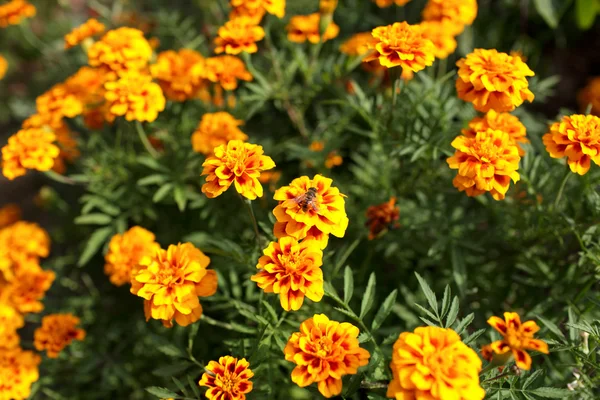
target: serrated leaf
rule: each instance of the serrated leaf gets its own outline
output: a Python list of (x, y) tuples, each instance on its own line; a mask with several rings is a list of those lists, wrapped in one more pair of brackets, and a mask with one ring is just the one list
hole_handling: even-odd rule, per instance
[(550, 321), (538, 315), (537, 317), (542, 323), (545, 326), (560, 339), (564, 341), (566, 341), (566, 339), (564, 335), (560, 330), (557, 325)]
[(97, 252), (100, 248), (114, 232), (112, 227), (105, 227), (97, 230), (92, 234), (87, 242), (85, 247), (81, 254), (77, 264), (80, 267), (86, 264)]
[(430, 311), (417, 303), (415, 303), (415, 307), (417, 307), (422, 313), (426, 314), (429, 318), (436, 319), (438, 318)]
[(447, 315), (445, 327), (450, 327), (455, 322), (458, 315), (459, 309), (459, 301), (458, 297), (454, 297), (454, 298), (451, 305)]
[(540, 376), (544, 374), (544, 370), (536, 370), (527, 377), (522, 386), (522, 389), (526, 389)]
[(562, 399), (570, 397), (576, 393), (567, 389), (563, 389), (548, 387), (541, 387), (533, 390), (530, 393), (543, 398), (553, 398)]
[(334, 307), (335, 310), (347, 316), (352, 319), (355, 319), (356, 317), (357, 316), (347, 310), (344, 309), (339, 307)]
[(152, 199), (153, 202), (156, 203), (160, 202), (172, 189), (174, 184), (170, 183), (165, 183), (167, 184), (162, 185), (155, 193)]
[(362, 319), (370, 310), (373, 305), (375, 299), (375, 295), (376, 277), (374, 271), (370, 276), (367, 285), (364, 296), (361, 303), (361, 309), (359, 317)]
[(372, 325), (372, 330), (376, 330), (380, 328), (382, 324), (391, 312), (396, 300), (397, 296), (397, 289), (394, 289), (388, 296), (384, 301), (377, 312), (373, 320)]
[(182, 212), (185, 210), (186, 206), (187, 200), (184, 189), (180, 186), (175, 186), (174, 191), (174, 199), (180, 211)]
[(160, 184), (165, 182), (168, 178), (168, 177), (162, 174), (154, 174), (147, 176), (138, 180), (137, 185), (141, 186), (145, 186), (155, 184)]
[(455, 330), (459, 335), (463, 333), (464, 330), (473, 322), (474, 318), (474, 313), (470, 313), (472, 314), (469, 314), (464, 318), (460, 321)]
[(469, 344), (473, 342), (483, 334), (486, 332), (486, 329), (481, 329), (476, 331), (463, 340), (464, 343), (468, 345)]
[(441, 308), (440, 318), (444, 318), (445, 317), (448, 311), (450, 304), (451, 293), (451, 289), (449, 285), (446, 285), (444, 292)]
[(467, 278), (468, 279), (466, 266), (462, 252), (457, 246), (451, 246), (451, 256), (452, 272), (454, 280), (458, 288), (459, 294), (462, 296), (464, 296), (466, 289)]
[(353, 271), (348, 265), (345, 269), (344, 274), (344, 303), (349, 304), (353, 294), (354, 288)]
[(107, 225), (112, 222), (112, 217), (108, 215), (99, 213), (88, 214), (79, 216), (80, 217), (75, 218), (74, 222), (79, 225)]
[(415, 273), (415, 274), (422, 290), (427, 300), (429, 305), (434, 313), (437, 313), (438, 309), (438, 305), (436, 296), (435, 294), (425, 280), (416, 272)]
[(154, 386), (146, 388), (146, 391), (155, 396), (161, 399), (172, 398), (178, 398), (178, 395), (170, 390), (166, 388)]

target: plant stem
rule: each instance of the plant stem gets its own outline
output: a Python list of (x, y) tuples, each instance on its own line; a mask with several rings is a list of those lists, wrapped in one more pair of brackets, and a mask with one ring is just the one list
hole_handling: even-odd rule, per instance
[(568, 167), (567, 168), (567, 172), (562, 181), (556, 198), (554, 203), (553, 208), (556, 211), (557, 208), (561, 199), (568, 180), (572, 173)]
[(139, 137), (143, 145), (150, 155), (154, 158), (158, 158), (159, 156), (158, 152), (154, 149), (149, 141), (142, 125), (139, 121), (137, 122), (136, 123), (136, 129)]
[(44, 172), (45, 175), (51, 179), (57, 182), (65, 184), (74, 185), (77, 183), (73, 180), (65, 176), (59, 174), (54, 171), (50, 170)]
[(258, 228), (258, 224), (252, 207), (252, 201), (243, 197), (240, 194), (240, 197), (245, 205), (250, 217), (254, 229), (256, 242), (258, 247), (260, 247), (260, 233)]
[(391, 127), (393, 122), (393, 118), (394, 112), (396, 106), (398, 94), (399, 82), (401, 82), (401, 75), (402, 71), (400, 67), (390, 69), (392, 92), (392, 101), (390, 107), (387, 126), (388, 131), (391, 131)]

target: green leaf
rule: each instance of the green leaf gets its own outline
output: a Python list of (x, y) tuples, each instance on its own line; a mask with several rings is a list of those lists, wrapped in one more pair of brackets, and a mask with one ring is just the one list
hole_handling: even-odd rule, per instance
[(474, 313), (470, 313), (472, 314), (469, 314), (464, 318), (460, 321), (455, 330), (458, 334), (462, 334), (465, 329), (473, 322), (474, 318)]
[(454, 279), (459, 291), (460, 296), (464, 296), (466, 290), (467, 276), (467, 271), (463, 255), (461, 250), (456, 246), (452, 246), (451, 251), (451, 259), (453, 274)]
[(146, 391), (155, 396), (161, 399), (172, 398), (179, 398), (177, 394), (173, 392), (166, 388), (159, 387), (153, 386), (154, 387), (150, 387), (146, 388)]
[(166, 355), (172, 357), (186, 357), (186, 354), (180, 349), (176, 346), (171, 344), (164, 344), (166, 345), (161, 345), (157, 347), (157, 350)]
[(566, 339), (564, 335), (560, 330), (557, 325), (550, 321), (538, 315), (537, 317), (542, 323), (544, 325), (553, 333), (560, 339), (562, 339), (562, 341), (566, 341)]
[(446, 327), (450, 327), (455, 322), (458, 315), (459, 309), (459, 301), (458, 297), (454, 297), (447, 316), (445, 325)]
[(153, 375), (163, 377), (169, 377), (178, 375), (182, 373), (189, 368), (194, 364), (187, 361), (182, 361), (172, 365), (163, 366), (155, 369), (152, 372)]
[(174, 198), (177, 205), (180, 211), (182, 212), (185, 210), (186, 206), (187, 200), (184, 189), (180, 186), (175, 186), (174, 191)]
[(434, 312), (435, 313), (437, 313), (438, 309), (438, 305), (436, 296), (435, 294), (427, 283), (419, 274), (415, 272), (415, 274), (423, 292), (429, 304), (429, 305)]
[(547, 387), (540, 387), (529, 392), (543, 398), (553, 398), (562, 399), (573, 396), (576, 393), (567, 389), (563, 389)]
[(394, 289), (388, 296), (384, 301), (377, 312), (372, 323), (372, 330), (376, 330), (380, 328), (382, 324), (391, 312), (396, 300), (397, 296), (397, 289)]
[(368, 313), (372, 306), (375, 298), (375, 294), (376, 278), (374, 271), (370, 276), (364, 296), (361, 303), (361, 309), (359, 317), (361, 319)]
[(552, 0), (534, 0), (534, 5), (538, 12), (548, 25), (552, 28), (556, 28), (558, 25), (558, 20), (557, 11), (556, 11)]
[(353, 273), (352, 269), (348, 266), (345, 268), (344, 275), (344, 303), (349, 304), (353, 294), (354, 288)]
[(96, 253), (100, 248), (106, 241), (114, 232), (112, 227), (105, 227), (97, 230), (91, 235), (77, 263), (78, 266), (84, 266)]
[(579, 28), (583, 30), (586, 30), (592, 27), (598, 13), (600, 6), (597, 0), (577, 0), (575, 6), (576, 21)]
[(152, 200), (155, 204), (159, 202), (171, 191), (173, 187), (173, 183), (167, 183), (163, 185), (155, 192), (155, 193)]
[(168, 177), (162, 174), (153, 174), (142, 178), (137, 181), (137, 185), (141, 186), (145, 186), (155, 184), (160, 184), (164, 182), (168, 179)]
[(104, 214), (98, 213), (94, 213), (90, 214), (84, 215), (75, 218), (75, 223), (79, 225), (107, 225), (112, 221), (112, 217)]

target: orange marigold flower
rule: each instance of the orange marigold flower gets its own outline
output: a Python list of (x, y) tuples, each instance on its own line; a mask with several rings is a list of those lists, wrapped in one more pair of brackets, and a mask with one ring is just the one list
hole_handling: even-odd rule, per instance
[(159, 113), (164, 110), (166, 101), (162, 91), (159, 85), (153, 82), (151, 76), (134, 71), (130, 71), (122, 74), (119, 80), (112, 82), (107, 82), (104, 86), (106, 91), (104, 96), (108, 107), (109, 112), (107, 116), (108, 121), (113, 122), (117, 116), (125, 116), (126, 121), (146, 121), (151, 122), (155, 121)]
[(206, 182), (202, 187), (202, 191), (208, 198), (214, 198), (220, 195), (234, 183), (237, 192), (248, 199), (253, 200), (263, 195), (263, 189), (258, 179), (262, 171), (274, 168), (275, 164), (271, 158), (263, 154), (262, 146), (246, 143), (239, 140), (231, 140), (226, 144), (222, 144), (214, 149), (214, 155), (207, 158), (203, 164), (202, 176), (206, 175)]
[(219, 28), (218, 35), (214, 41), (216, 46), (215, 53), (219, 54), (224, 52), (228, 54), (236, 55), (242, 52), (253, 53), (257, 52), (258, 48), (255, 42), (262, 40), (265, 35), (263, 28), (254, 23), (250, 17), (243, 16), (229, 21)]
[(114, 30), (109, 31), (98, 41), (93, 44), (88, 51), (89, 65), (93, 67), (99, 67), (117, 72), (136, 70), (140, 70), (146, 67), (152, 56), (152, 48), (140, 30), (126, 27), (122, 27)]
[(424, 21), (419, 24), (423, 29), (423, 36), (433, 42), (435, 49), (434, 56), (439, 59), (444, 59), (455, 52), (457, 46), (457, 42), (454, 36), (449, 32), (452, 32), (452, 23), (447, 21)]
[(315, 44), (336, 38), (338, 36), (340, 29), (338, 25), (332, 22), (328, 25), (322, 37), (320, 33), (320, 19), (321, 17), (319, 13), (314, 13), (307, 15), (301, 15), (293, 16), (286, 27), (288, 40), (297, 43), (304, 43), (308, 40), (310, 43)]
[(263, 172), (262, 172), (259, 178), (259, 182), (263, 184), (269, 184), (269, 190), (273, 192), (276, 190), (276, 186), (277, 182), (281, 179), (281, 175), (282, 175), (281, 171), (265, 171)]
[(342, 165), (343, 161), (343, 158), (336, 152), (338, 151), (331, 151), (333, 152), (329, 152), (326, 158), (325, 163), (325, 167), (329, 169), (331, 169), (336, 166)]
[(54, 143), (56, 139), (55, 134), (51, 131), (39, 128), (22, 129), (8, 139), (8, 143), (2, 149), (2, 172), (4, 176), (10, 180), (14, 179), (25, 174), (27, 169), (33, 169), (41, 171), (48, 171), (53, 167), (55, 159), (59, 156), (60, 150)]
[(534, 335), (539, 331), (539, 327), (535, 321), (529, 321), (522, 323), (518, 314), (513, 312), (504, 312), (504, 320), (498, 317), (493, 316), (488, 319), (488, 324), (500, 333), (504, 339), (491, 343), (490, 346), (494, 353), (499, 354), (503, 354), (512, 351), (517, 367), (528, 371), (531, 367), (531, 358), (525, 350), (534, 350), (545, 354), (549, 354), (548, 345), (543, 341), (538, 339), (534, 339)]
[(184, 100), (195, 98), (204, 85), (204, 59), (201, 54), (193, 50), (187, 49), (182, 49), (177, 52), (170, 50), (162, 52), (158, 55), (156, 63), (150, 67), (152, 75), (158, 82), (168, 99), (176, 101), (186, 101)]
[(33, 17), (36, 13), (36, 8), (31, 4), (25, 0), (12, 0), (7, 3), (0, 5), (0, 28), (4, 28), (10, 25), (15, 25), (20, 24), (21, 20)]
[(202, 307), (198, 298), (211, 296), (217, 291), (217, 276), (214, 270), (207, 270), (210, 260), (205, 254), (190, 243), (170, 245), (167, 250), (159, 249), (152, 254), (145, 255), (141, 258), (137, 272), (132, 277), (131, 293), (145, 299), (144, 304), (145, 315), (147, 320), (151, 318), (161, 320), (165, 327), (173, 327), (173, 318), (180, 326), (186, 326), (199, 320), (202, 314)]
[(432, 41), (424, 36), (422, 27), (418, 25), (410, 25), (404, 22), (386, 26), (377, 27), (371, 32), (374, 40), (368, 43), (368, 47), (374, 51), (362, 60), (366, 62), (378, 60), (382, 66), (390, 68), (400, 66), (404, 69), (417, 72), (433, 64), (436, 49)]
[(461, 33), (466, 25), (471, 25), (474, 21), (477, 15), (478, 9), (477, 0), (429, 0), (423, 11), (423, 19), (427, 21), (445, 21), (450, 23), (449, 27), (453, 26), (456, 27), (450, 31), (454, 34), (458, 34)]
[(55, 272), (42, 270), (38, 265), (29, 264), (24, 268), (18, 268), (15, 273), (14, 278), (11, 282), (0, 282), (0, 296), (8, 299), (9, 303), (22, 314), (31, 313), (39, 313), (45, 308), (41, 301), (51, 286), (55, 278)]
[(262, 9), (270, 14), (277, 16), (278, 18), (282, 18), (285, 16), (285, 12), (286, 0), (231, 0), (231, 6), (236, 8), (239, 7), (244, 7), (248, 10), (258, 10)]
[[(600, 115), (600, 77), (596, 77), (591, 79), (585, 88), (581, 90), (579, 94), (578, 99), (580, 106), (581, 111), (584, 112), (591, 106), (590, 112), (595, 115)], [(0, 72), (0, 78), (3, 74)], [(0, 70), (1, 72), (1, 65), (0, 66)]]
[(13, 400), (24, 400), (30, 398), (31, 389), (31, 385), (39, 379), (39, 374), (38, 367), (41, 361), (40, 356), (31, 351), (25, 351), (18, 347), (10, 349), (0, 349), (0, 388), (0, 399)]
[(481, 117), (476, 117), (468, 123), (468, 129), (463, 129), (462, 132), (465, 136), (471, 137), (475, 137), (477, 132), (489, 129), (498, 130), (506, 132), (515, 143), (519, 150), (519, 155), (523, 156), (525, 152), (520, 143), (529, 143), (529, 141), (526, 137), (526, 128), (517, 117), (508, 113), (499, 113), (493, 110), (489, 110), (485, 116)]
[(233, 56), (226, 55), (222, 56), (212, 57), (206, 60), (206, 79), (210, 80), (211, 82), (220, 84), (222, 88), (229, 91), (234, 90), (238, 87), (238, 80), (252, 81), (253, 77), (247, 69), (243, 61), (237, 57)]
[(534, 94), (529, 90), (527, 77), (536, 75), (519, 57), (514, 57), (496, 50), (474, 49), (476, 50), (457, 62), (459, 68), (456, 86), (459, 98), (474, 104), (475, 109), (481, 112), (486, 112), (492, 109), (498, 112), (509, 112), (522, 104), (526, 100), (530, 102), (534, 100)]
[(86, 111), (91, 108), (95, 108), (101, 105), (104, 100), (104, 84), (109, 81), (115, 81), (118, 75), (112, 71), (104, 69), (85, 66), (80, 68), (77, 72), (66, 80), (65, 84), (70, 92), (85, 106)]
[(488, 129), (476, 133), (474, 137), (459, 136), (453, 140), (452, 145), (456, 150), (455, 154), (446, 160), (451, 169), (457, 169), (457, 175), (453, 181), (454, 186), (461, 191), (465, 191), (469, 197), (477, 196), (489, 191), (495, 200), (503, 200), (509, 187), (511, 178), (516, 183), (520, 178), (518, 171), (520, 158), (518, 148), (508, 133), (497, 130)]
[(319, 5), (319, 12), (321, 15), (332, 14), (334, 13), (338, 5), (338, 0), (320, 0)]
[(371, 32), (361, 32), (354, 35), (344, 42), (340, 47), (340, 51), (345, 54), (351, 56), (363, 56), (369, 52), (369, 42), (374, 41), (373, 36)]
[(38, 270), (40, 258), (44, 258), (48, 256), (50, 248), (50, 239), (46, 231), (36, 224), (23, 221), (17, 221), (6, 227), (0, 230), (0, 282), (4, 281), (8, 282), (12, 281), (19, 270), (33, 269)]
[(338, 188), (332, 186), (333, 180), (316, 174), (312, 180), (306, 176), (294, 179), (289, 186), (285, 186), (277, 190), (274, 195), (274, 199), (280, 201), (273, 211), (277, 221), (274, 227), (274, 235), (278, 238), (290, 236), (298, 240), (304, 239), (317, 241), (322, 250), (327, 246), (329, 234), (343, 238), (349, 222), (345, 209), (345, 195), (341, 194)]
[(543, 136), (543, 142), (551, 157), (556, 158), (560, 158), (567, 157), (567, 161), (571, 171), (580, 175), (586, 174), (589, 171), (592, 160), (596, 165), (600, 165), (600, 118), (592, 115), (573, 115), (564, 117), (561, 121), (553, 123), (550, 127), (550, 132)]
[(320, 302), (324, 294), (323, 284), (322, 261), (323, 254), (317, 243), (311, 241), (299, 243), (293, 237), (281, 237), (278, 242), (271, 242), (258, 261), (257, 268), (261, 271), (251, 277), (252, 281), (257, 282), (258, 286), (267, 293), (275, 293), (279, 294), (281, 306), (286, 311), (298, 311), (302, 305), (305, 296), (314, 302)]
[(428, 326), (416, 328), (413, 332), (402, 332), (393, 347), (392, 360), (390, 367), (393, 373), (393, 378), (388, 387), (387, 397), (398, 399), (423, 399), (440, 400), (452, 398), (458, 400), (482, 400), (485, 396), (485, 391), (480, 387), (479, 374), (482, 368), (482, 363), (476, 352), (462, 342), (459, 335), (454, 330)]
[(253, 23), (257, 25), (260, 24), (263, 18), (266, 13), (265, 9), (261, 7), (257, 8), (251, 8), (244, 4), (240, 6), (233, 8), (229, 15), (229, 19), (231, 20), (242, 17), (247, 17)]
[(86, 39), (103, 33), (105, 30), (105, 25), (93, 18), (91, 18), (83, 24), (75, 28), (69, 33), (64, 37), (65, 41), (65, 49), (68, 49), (78, 45)]
[(0, 208), (0, 229), (7, 227), (11, 225), (20, 220), (21, 216), (21, 208), (16, 204), (11, 203), (4, 206)]
[(317, 382), (319, 391), (326, 399), (339, 395), (342, 390), (342, 376), (356, 374), (359, 367), (367, 365), (370, 355), (368, 351), (360, 347), (358, 339), (359, 329), (350, 323), (333, 321), (323, 314), (318, 314), (304, 321), (300, 327), (300, 331), (292, 334), (284, 350), (285, 359), (297, 365), (292, 372), (291, 377), (293, 382), (302, 388)]
[(253, 390), (253, 384), (250, 380), (254, 375), (245, 358), (239, 359), (229, 356), (219, 357), (219, 362), (214, 361), (210, 361), (206, 368), (206, 372), (202, 376), (198, 385), (208, 387), (205, 395), (208, 400), (246, 400), (246, 395)]
[(214, 149), (220, 145), (224, 145), (233, 140), (246, 141), (249, 137), (238, 128), (243, 124), (243, 121), (235, 119), (232, 115), (226, 112), (218, 112), (204, 114), (196, 130), (192, 135), (191, 140), (194, 151), (208, 155), (212, 154)]
[(36, 98), (36, 103), (37, 113), (47, 116), (55, 123), (66, 117), (71, 118), (75, 117), (81, 114), (83, 110), (83, 105), (82, 100), (75, 95), (66, 84), (57, 84), (45, 93)]
[(0, 80), (2, 80), (6, 74), (6, 73), (8, 69), (8, 63), (6, 59), (1, 55), (0, 56)]
[(155, 241), (155, 235), (151, 232), (139, 226), (134, 226), (123, 234), (114, 235), (109, 243), (108, 252), (105, 257), (105, 265), (104, 269), (110, 280), (114, 285), (119, 286), (131, 283), (131, 277), (136, 274), (141, 258), (145, 255), (154, 254), (160, 247)]
[(366, 214), (367, 218), (366, 226), (369, 228), (369, 240), (373, 240), (383, 232), (388, 229), (393, 229), (398, 227), (399, 214), (400, 212), (399, 208), (396, 204), (396, 197), (391, 197), (389, 201), (378, 205), (370, 206), (367, 210)]
[(325, 143), (322, 141), (312, 141), (309, 147), (310, 150), (314, 152), (318, 152), (323, 151), (325, 147)]
[(412, 0), (371, 0), (375, 2), (378, 7), (383, 8), (389, 7), (393, 4), (395, 4), (399, 6), (403, 6), (411, 1)]
[(41, 327), (37, 328), (34, 333), (34, 342), (35, 348), (39, 351), (46, 350), (48, 358), (57, 358), (60, 352), (74, 340), (83, 340), (86, 335), (85, 330), (76, 327), (80, 324), (80, 319), (70, 314), (52, 314), (43, 317)]
[[(17, 330), (24, 326), (24, 317), (12, 306), (4, 301), (0, 300), (0, 353), (4, 349), (14, 348), (19, 346), (20, 340)], [(0, 388), (0, 399), (2, 392)]]

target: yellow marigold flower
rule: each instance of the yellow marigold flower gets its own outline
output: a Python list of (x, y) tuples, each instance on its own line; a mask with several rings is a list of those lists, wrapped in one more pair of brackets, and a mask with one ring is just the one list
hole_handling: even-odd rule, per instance
[(151, 74), (158, 82), (168, 99), (176, 101), (186, 101), (184, 100), (195, 98), (204, 85), (204, 59), (201, 54), (193, 50), (187, 49), (182, 49), (177, 52), (170, 50), (162, 52), (158, 55), (156, 63), (150, 67)]
[(231, 6), (236, 8), (239, 7), (244, 7), (249, 10), (257, 10), (261, 9), (282, 19), (285, 15), (286, 0), (231, 0)]
[(222, 56), (212, 57), (206, 60), (206, 79), (207, 79), (214, 83), (218, 83), (224, 89), (229, 91), (234, 90), (238, 87), (238, 80), (252, 81), (253, 77), (247, 69), (243, 61), (237, 57), (233, 56), (226, 55)]
[(105, 29), (105, 25), (93, 18), (91, 18), (83, 24), (75, 28), (69, 33), (65, 37), (65, 49), (68, 49), (78, 45), (86, 39), (100, 34), (104, 33)]
[(225, 145), (232, 140), (246, 141), (249, 137), (238, 128), (243, 124), (243, 121), (235, 119), (232, 115), (226, 112), (218, 112), (204, 114), (196, 130), (192, 135), (191, 140), (194, 151), (208, 155), (212, 154), (214, 149), (221, 145)]
[(527, 77), (536, 75), (519, 57), (513, 57), (505, 53), (501, 53), (496, 50), (474, 49), (476, 50), (457, 62), (459, 68), (456, 86), (459, 98), (474, 104), (475, 109), (481, 112), (486, 112), (492, 109), (498, 112), (509, 112), (522, 104), (526, 100), (530, 102), (534, 100), (534, 94), (529, 90)]
[(319, 13), (314, 13), (307, 15), (301, 15), (293, 16), (286, 27), (288, 40), (297, 43), (304, 43), (308, 40), (310, 43), (315, 44), (336, 38), (338, 36), (340, 29), (338, 25), (332, 22), (328, 25), (322, 37), (320, 34), (320, 19), (321, 17)]
[(374, 51), (362, 60), (366, 62), (378, 60), (382, 66), (390, 68), (400, 66), (405, 70), (409, 70), (417, 72), (433, 64), (436, 49), (432, 41), (423, 35), (423, 28), (418, 25), (410, 25), (404, 22), (386, 26), (377, 27), (371, 32), (374, 40), (368, 43), (368, 47)]
[(367, 365), (370, 355), (368, 351), (360, 347), (358, 339), (359, 329), (350, 323), (333, 321), (323, 314), (318, 314), (304, 321), (300, 327), (300, 331), (292, 334), (284, 350), (285, 359), (297, 365), (292, 372), (291, 377), (293, 382), (302, 388), (317, 382), (319, 391), (326, 399), (339, 395), (342, 390), (342, 376), (356, 374), (359, 367)]
[(10, 304), (22, 314), (31, 313), (39, 313), (45, 308), (41, 301), (51, 286), (55, 278), (55, 272), (42, 270), (39, 266), (29, 264), (24, 268), (18, 268), (11, 282), (0, 282), (0, 297), (6, 296)]
[(325, 167), (329, 169), (331, 169), (336, 166), (342, 165), (343, 161), (343, 158), (336, 152), (338, 151), (331, 151), (333, 152), (329, 152), (325, 161)]
[(319, 5), (319, 13), (323, 15), (324, 14), (333, 14), (336, 9), (338, 5), (338, 0), (320, 0)]
[(516, 183), (520, 178), (518, 171), (520, 158), (518, 148), (508, 133), (497, 130), (489, 129), (475, 133), (474, 137), (459, 136), (452, 141), (452, 146), (457, 150), (452, 157), (448, 158), (447, 162), (451, 169), (457, 169), (457, 175), (453, 181), (454, 186), (461, 191), (465, 191), (469, 197), (477, 196), (489, 191), (495, 200), (503, 200), (509, 187), (511, 178)]
[(2, 80), (6, 74), (6, 73), (8, 69), (8, 63), (6, 59), (1, 55), (0, 56), (0, 80)]
[(369, 234), (368, 239), (372, 240), (378, 237), (383, 232), (389, 229), (393, 229), (398, 227), (399, 214), (400, 212), (399, 208), (396, 204), (396, 197), (391, 197), (389, 201), (378, 205), (370, 206), (367, 210), (366, 214), (367, 220), (366, 225), (369, 229)]
[(229, 356), (219, 357), (219, 362), (214, 361), (210, 361), (206, 368), (207, 372), (202, 375), (198, 385), (208, 387), (205, 393), (206, 398), (210, 400), (246, 400), (246, 395), (253, 390), (253, 384), (250, 380), (254, 375), (245, 358), (239, 359)]
[(471, 25), (474, 21), (477, 15), (478, 9), (477, 0), (429, 0), (422, 14), (425, 21), (445, 21), (450, 23), (447, 27), (455, 26), (451, 31), (454, 34), (460, 34), (464, 29), (465, 25)]
[(325, 143), (322, 141), (312, 141), (309, 147), (310, 150), (314, 152), (318, 152), (323, 151), (325, 147)]
[[(579, 94), (578, 99), (580, 106), (581, 111), (584, 113), (591, 104), (591, 108), (590, 112), (595, 115), (600, 115), (600, 77), (596, 77), (591, 79), (585, 88), (581, 90)], [(0, 72), (0, 78), (3, 74)], [(1, 65), (0, 66), (0, 70), (1, 72)]]
[(16, 273), (20, 270), (33, 269), (38, 270), (40, 258), (44, 258), (48, 256), (50, 248), (50, 239), (46, 231), (36, 224), (23, 221), (17, 221), (6, 227), (0, 230), (0, 282), (4, 281), (8, 282), (13, 280)]
[[(14, 348), (19, 346), (20, 340), (17, 330), (24, 326), (24, 318), (15, 308), (5, 301), (0, 300), (0, 351), (3, 349)], [(0, 399), (2, 393), (0, 389)]]
[(15, 25), (20, 24), (21, 20), (33, 17), (36, 13), (36, 8), (31, 4), (25, 0), (12, 0), (7, 3), (0, 5), (0, 28), (6, 27), (10, 25)]
[(520, 143), (529, 143), (529, 141), (526, 137), (526, 128), (517, 117), (508, 113), (498, 113), (494, 110), (490, 110), (482, 117), (476, 117), (468, 123), (468, 128), (461, 131), (466, 136), (471, 137), (475, 137), (477, 132), (489, 129), (498, 130), (506, 132), (515, 143), (519, 151), (519, 155), (523, 156), (525, 152)]
[(258, 179), (262, 171), (274, 168), (275, 164), (269, 156), (264, 155), (262, 146), (246, 143), (239, 140), (231, 140), (226, 144), (222, 144), (214, 149), (214, 155), (207, 158), (203, 165), (202, 176), (206, 175), (206, 182), (202, 187), (202, 191), (207, 197), (212, 198), (219, 196), (233, 184), (237, 192), (248, 199), (253, 200), (263, 195), (263, 189)]
[(11, 203), (4, 206), (0, 208), (0, 229), (7, 227), (11, 225), (20, 220), (21, 216), (21, 208), (16, 204)]
[(123, 234), (114, 235), (109, 243), (108, 252), (105, 257), (105, 265), (104, 269), (110, 280), (114, 285), (119, 286), (131, 283), (131, 277), (136, 274), (141, 258), (145, 255), (154, 254), (160, 247), (155, 241), (155, 235), (151, 232), (139, 226), (134, 226)]
[(567, 161), (571, 171), (580, 175), (586, 174), (589, 171), (592, 160), (596, 165), (600, 165), (600, 118), (592, 115), (573, 115), (564, 117), (561, 121), (553, 123), (550, 127), (550, 132), (543, 136), (543, 142), (551, 157), (556, 158), (560, 158), (567, 157)]
[(398, 400), (415, 399), (442, 400), (448, 399), (465, 400), (482, 400), (485, 396), (485, 392), (481, 387), (479, 381), (479, 373), (482, 367), (482, 362), (474, 351), (462, 342), (459, 335), (453, 330), (430, 326), (417, 328), (412, 332), (402, 332), (393, 347), (392, 360), (390, 367), (393, 373), (393, 378), (388, 387), (387, 396)]
[(503, 340), (495, 341), (489, 345), (495, 354), (503, 354), (512, 351), (517, 367), (528, 371), (531, 367), (531, 358), (525, 350), (534, 350), (545, 354), (549, 354), (548, 345), (543, 341), (538, 339), (534, 339), (534, 335), (539, 331), (539, 327), (535, 321), (529, 321), (522, 323), (518, 314), (513, 312), (504, 312), (504, 320), (494, 316), (488, 319), (488, 324), (496, 330), (503, 336)]
[(322, 250), (327, 246), (329, 234), (343, 238), (349, 222), (345, 209), (345, 195), (341, 194), (338, 188), (332, 186), (333, 180), (316, 174), (312, 180), (306, 176), (294, 179), (289, 186), (285, 186), (277, 190), (274, 195), (274, 199), (280, 201), (273, 211), (277, 221), (274, 227), (274, 235), (278, 238), (290, 236), (298, 240), (304, 239), (317, 241)]
[(159, 85), (153, 82), (151, 76), (135, 71), (131, 71), (122, 74), (119, 80), (112, 82), (107, 82), (104, 86), (106, 91), (104, 96), (108, 106), (109, 113), (107, 116), (108, 121), (112, 122), (118, 116), (125, 116), (126, 121), (132, 121), (134, 120), (142, 122), (146, 121), (151, 122), (155, 121), (159, 113), (164, 110), (166, 102), (165, 98)]
[(383, 8), (389, 7), (393, 4), (395, 4), (399, 6), (403, 6), (411, 1), (412, 0), (371, 0), (375, 2), (378, 7)]
[(36, 98), (36, 103), (37, 113), (44, 115), (49, 116), (52, 121), (56, 123), (66, 117), (71, 118), (75, 117), (81, 114), (83, 110), (83, 105), (82, 100), (75, 95), (66, 84), (57, 84), (45, 93)]
[(373, 36), (371, 32), (364, 32), (355, 34), (343, 43), (340, 47), (340, 51), (345, 54), (349, 56), (363, 56), (369, 52), (369, 42), (374, 41)]
[(0, 349), (0, 382), (3, 382), (0, 386), (0, 399), (7, 400), (24, 400), (29, 398), (31, 391), (31, 385), (39, 379), (39, 374), (38, 367), (41, 361), (40, 356), (31, 351), (26, 351), (18, 347), (10, 349)]
[(216, 47), (214, 52), (218, 54), (223, 53), (236, 55), (242, 52), (253, 53), (257, 52), (258, 48), (255, 42), (262, 40), (265, 35), (263, 28), (254, 23), (250, 17), (243, 16), (229, 21), (219, 28), (218, 35), (214, 40)]
[(173, 327), (173, 318), (180, 326), (186, 326), (199, 320), (202, 314), (202, 307), (199, 301), (199, 297), (213, 296), (217, 289), (217, 276), (214, 270), (207, 270), (210, 260), (205, 254), (190, 243), (170, 245), (167, 250), (159, 249), (152, 254), (144, 255), (139, 263), (139, 269), (132, 277), (131, 293), (145, 299), (144, 304), (145, 315), (147, 320), (151, 318), (161, 320), (165, 327)]
[(43, 317), (41, 327), (37, 328), (34, 333), (34, 342), (35, 348), (39, 351), (46, 350), (48, 358), (57, 358), (60, 352), (74, 340), (83, 340), (86, 335), (85, 330), (76, 327), (80, 324), (80, 319), (70, 314), (52, 314)]
[(140, 70), (146, 67), (152, 56), (152, 48), (140, 30), (126, 27), (122, 27), (114, 30), (109, 31), (98, 41), (93, 44), (88, 51), (89, 65), (93, 67), (99, 67), (111, 70), (117, 72), (136, 70)]
[(2, 149), (2, 172), (4, 176), (10, 180), (14, 179), (25, 174), (27, 169), (33, 169), (41, 171), (48, 171), (53, 167), (55, 159), (59, 156), (60, 150), (54, 143), (56, 137), (54, 133), (45, 129), (35, 128), (21, 130), (9, 138), (8, 143)]
[(271, 242), (258, 261), (257, 268), (261, 271), (251, 277), (252, 281), (257, 282), (258, 286), (267, 293), (275, 293), (279, 294), (281, 306), (286, 311), (298, 311), (302, 305), (305, 296), (314, 302), (320, 302), (324, 294), (323, 284), (322, 261), (323, 254), (317, 243), (309, 241), (300, 243), (292, 237), (281, 237), (278, 242)]
[(114, 81), (117, 77), (117, 73), (103, 69), (85, 66), (80, 68), (77, 72), (66, 80), (65, 84), (70, 92), (89, 109), (99, 106), (104, 100), (104, 84), (109, 81)]
[(423, 36), (433, 42), (435, 49), (434, 56), (439, 59), (444, 59), (454, 53), (457, 47), (457, 42), (454, 36), (450, 32), (452, 23), (447, 21), (424, 21), (419, 24), (423, 29)]
[(265, 9), (261, 7), (257, 8), (251, 8), (244, 4), (233, 8), (229, 15), (229, 19), (231, 20), (242, 17), (247, 17), (252, 23), (257, 25), (260, 24), (263, 18), (266, 13)]

